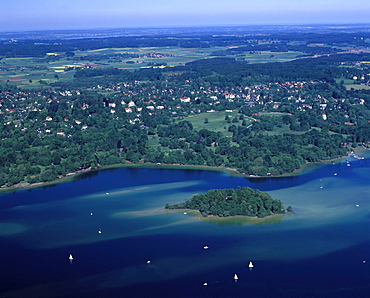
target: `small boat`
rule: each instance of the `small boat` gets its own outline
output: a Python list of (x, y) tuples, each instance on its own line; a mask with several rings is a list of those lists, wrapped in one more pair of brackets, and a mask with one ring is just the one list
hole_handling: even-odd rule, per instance
[(94, 215), (93, 214), (93, 212), (90, 212), (90, 216)]
[(359, 207), (361, 205), (357, 204), (356, 203), (356, 207)]
[(151, 264), (151, 261), (149, 260), (145, 263), (150, 264)]
[(250, 261), (248, 266), (249, 268), (253, 268), (254, 266), (252, 262), (253, 261)]
[(239, 279), (237, 274), (234, 274), (234, 280), (237, 281)]
[(207, 286), (208, 284), (206, 281), (204, 284), (203, 282), (203, 286)]
[(203, 247), (205, 250), (209, 248), (207, 245)]
[(100, 235), (102, 233), (101, 229), (99, 229), (98, 232)]

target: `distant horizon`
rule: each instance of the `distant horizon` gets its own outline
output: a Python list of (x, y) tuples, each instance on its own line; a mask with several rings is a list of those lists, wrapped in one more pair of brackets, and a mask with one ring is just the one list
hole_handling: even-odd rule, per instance
[(277, 2), (273, 0), (261, 0), (257, 1), (245, 0), (203, 0), (173, 1), (159, 0), (155, 1), (147, 0), (126, 1), (114, 0), (107, 0), (103, 2), (99, 0), (66, 0), (58, 2), (43, 0), (33, 1), (23, 0), (3, 1), (0, 13), (0, 31), (67, 30), (97, 28), (153, 27), (160, 27), (173, 26), (177, 27), (192, 26), (268, 25), (275, 25), (284, 24), (288, 25), (309, 24), (346, 24), (365, 23), (369, 22), (370, 8), (370, 0), (358, 0), (350, 2), (346, 0), (328, 0), (324, 1), (316, 0), (307, 1), (299, 0), (288, 0)]
[(60, 28), (34, 29), (22, 29), (4, 30), (0, 28), (0, 33), (11, 33), (34, 32), (39, 32), (44, 31), (48, 32), (57, 31), (79, 31), (94, 30), (98, 31), (102, 30), (132, 30), (139, 29), (137, 30), (154, 29), (165, 29), (188, 28), (195, 28), (232, 27), (262, 27), (277, 27), (281, 26), (294, 27), (294, 26), (301, 27), (339, 27), (343, 26), (348, 27), (365, 27), (370, 26), (370, 21), (366, 22), (352, 23), (285, 23), (245, 24), (202, 24), (194, 25), (190, 24), (180, 25), (140, 25), (109, 27), (82, 27)]

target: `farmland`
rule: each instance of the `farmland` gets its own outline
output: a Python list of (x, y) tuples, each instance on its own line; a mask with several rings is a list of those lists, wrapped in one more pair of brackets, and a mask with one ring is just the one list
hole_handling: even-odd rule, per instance
[[(201, 59), (218, 57), (212, 53), (228, 50), (228, 47), (198, 48), (191, 48), (171, 47), (166, 47), (115, 48), (104, 48), (92, 50), (78, 51), (73, 52), (73, 56), (67, 56), (63, 53), (49, 53), (44, 57), (32, 57), (6, 58), (0, 59), (0, 83), (6, 83), (20, 87), (44, 87), (50, 84), (58, 81), (65, 82), (72, 80), (75, 71), (80, 68), (100, 68), (113, 67), (126, 70), (136, 70), (149, 67), (171, 67), (185, 64), (192, 61)], [(301, 55), (301, 52), (294, 52), (274, 53), (270, 51), (262, 51), (257, 53), (248, 53), (238, 56), (238, 59), (246, 60), (252, 63), (283, 62), (290, 61)], [(228, 55), (224, 57), (233, 57), (233, 55)]]

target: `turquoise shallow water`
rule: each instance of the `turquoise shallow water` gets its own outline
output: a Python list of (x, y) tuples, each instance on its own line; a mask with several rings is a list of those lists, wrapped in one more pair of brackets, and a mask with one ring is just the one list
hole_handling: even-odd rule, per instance
[[(349, 158), (347, 162), (320, 166), (300, 176), (287, 178), (251, 179), (232, 177), (225, 173), (204, 171), (125, 168), (103, 171), (86, 175), (82, 179), (47, 188), (0, 195), (1, 286), (0, 296), (122, 297), (245, 297), (247, 292), (251, 297), (367, 297), (370, 292), (370, 180), (370, 161)], [(268, 191), (270, 195), (283, 201), (285, 206), (293, 205), (294, 214), (260, 220), (240, 218), (219, 220), (198, 218), (182, 212), (166, 212), (163, 208), (164, 204), (184, 201), (194, 194), (213, 188), (239, 187), (248, 186)], [(251, 270), (247, 267), (250, 260), (256, 266)], [(236, 283), (233, 278), (235, 272), (240, 277)], [(71, 263), (68, 258), (70, 253), (74, 258)]]

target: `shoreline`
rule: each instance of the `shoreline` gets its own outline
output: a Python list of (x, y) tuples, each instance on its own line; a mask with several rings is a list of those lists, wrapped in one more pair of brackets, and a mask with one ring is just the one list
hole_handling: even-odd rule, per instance
[[(93, 169), (90, 168), (79, 171), (68, 173), (64, 176), (53, 181), (33, 183), (34, 184), (26, 183), (21, 183), (8, 187), (0, 188), (0, 194), (10, 192), (15, 192), (19, 190), (31, 190), (36, 188), (53, 186), (62, 183), (69, 182), (86, 173), (103, 170), (125, 167), (136, 167), (151, 168), (174, 169), (204, 170), (226, 172), (233, 176), (242, 176), (246, 178), (254, 178), (258, 179), (265, 178), (293, 177), (301, 174), (310, 167), (314, 168), (316, 166), (329, 163), (332, 161), (336, 161), (345, 159), (351, 156), (351, 152), (344, 156), (333, 159), (316, 162), (308, 162), (299, 169), (294, 170), (293, 172), (275, 176), (260, 176), (243, 174), (234, 168), (214, 166), (198, 165), (165, 164), (145, 163), (135, 163), (115, 164), (103, 166)], [(362, 153), (365, 152), (369, 152), (369, 150), (365, 148), (359, 148), (355, 150)]]
[(275, 224), (281, 222), (284, 216), (289, 216), (293, 213), (287, 212), (279, 214), (271, 214), (267, 216), (260, 218), (256, 216), (250, 216), (238, 215), (223, 217), (215, 216), (211, 216), (203, 217), (199, 210), (187, 209), (165, 209), (165, 213), (182, 213), (185, 215), (191, 216), (194, 220), (198, 220), (206, 222), (213, 224), (225, 225), (244, 224), (252, 224), (256, 225), (265, 224)]

